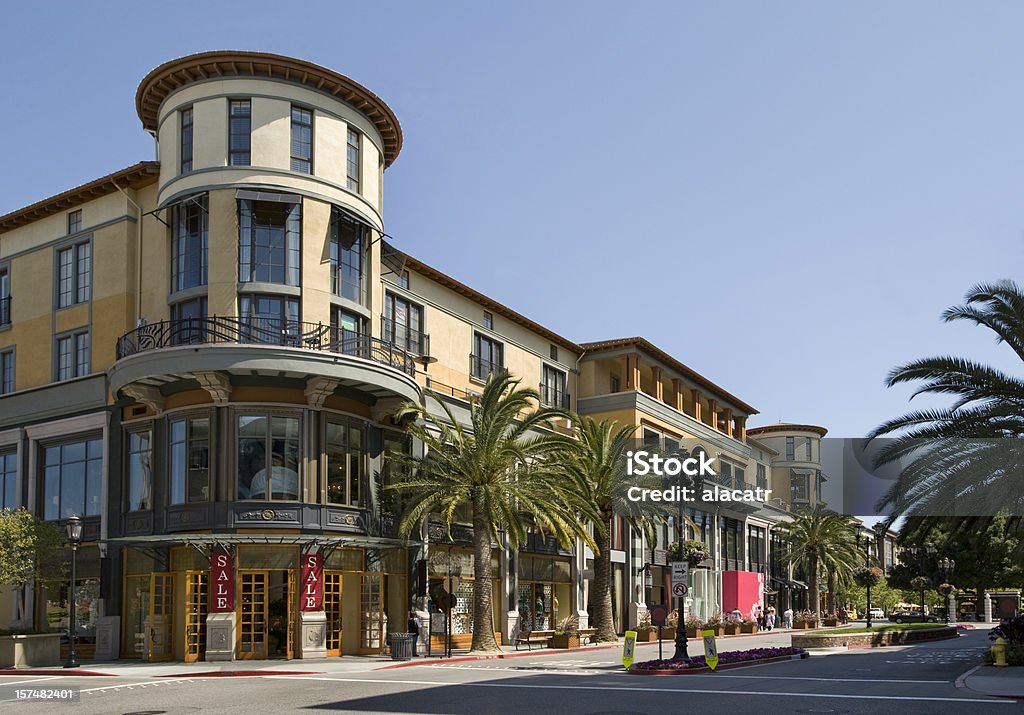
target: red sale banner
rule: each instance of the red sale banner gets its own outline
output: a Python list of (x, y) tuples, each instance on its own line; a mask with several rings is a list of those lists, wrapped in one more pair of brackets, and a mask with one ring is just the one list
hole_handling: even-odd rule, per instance
[(211, 555), (210, 588), (210, 597), (209, 612), (216, 613), (228, 613), (235, 611), (235, 589), (233, 557), (229, 553), (222, 551), (213, 551)]
[(315, 553), (302, 554), (302, 589), (300, 595), (300, 610), (306, 612), (323, 610), (323, 555)]

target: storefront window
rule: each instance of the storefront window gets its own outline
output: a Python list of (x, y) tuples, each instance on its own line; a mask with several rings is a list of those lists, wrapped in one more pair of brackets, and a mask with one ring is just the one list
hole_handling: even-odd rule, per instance
[(209, 501), (209, 468), (210, 426), (208, 417), (190, 417), (171, 421), (169, 428), (170, 474), (170, 504), (178, 504)]
[(298, 471), (300, 454), (300, 419), (296, 417), (262, 414), (238, 416), (237, 451), (238, 499), (276, 500), (297, 500), (300, 495), (300, 484)]
[(99, 515), (102, 475), (103, 440), (98, 439), (65, 443), (46, 447), (44, 451), (44, 519), (49, 520), (65, 519), (73, 515), (84, 516)]
[(128, 433), (128, 511), (144, 511), (152, 508), (152, 479), (151, 434), (148, 430)]
[(330, 421), (326, 426), (327, 503), (359, 506), (361, 497), (361, 483), (365, 461), (364, 434), (362, 428), (342, 422)]

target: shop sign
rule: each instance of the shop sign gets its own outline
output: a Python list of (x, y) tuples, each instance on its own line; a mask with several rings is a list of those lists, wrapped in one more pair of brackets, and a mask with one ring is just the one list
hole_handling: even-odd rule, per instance
[(304, 553), (302, 557), (302, 569), (301, 573), (302, 583), (300, 610), (304, 612), (323, 611), (323, 555), (316, 553)]
[(224, 551), (215, 550), (211, 554), (211, 571), (210, 575), (211, 587), (211, 598), (209, 606), (209, 613), (227, 613), (235, 611), (235, 587), (233, 561), (232, 555)]

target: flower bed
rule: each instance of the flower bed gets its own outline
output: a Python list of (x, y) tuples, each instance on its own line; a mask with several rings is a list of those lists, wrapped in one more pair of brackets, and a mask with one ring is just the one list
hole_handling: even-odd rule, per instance
[[(807, 657), (807, 651), (802, 648), (785, 647), (762, 648), (739, 651), (719, 652), (718, 670), (724, 666), (747, 665), (768, 662), (778, 659), (790, 659)], [(630, 673), (655, 675), (672, 674), (683, 674), (709, 671), (710, 669), (705, 663), (704, 656), (698, 656), (691, 659), (689, 663), (669, 660), (656, 660), (634, 663), (629, 669)]]

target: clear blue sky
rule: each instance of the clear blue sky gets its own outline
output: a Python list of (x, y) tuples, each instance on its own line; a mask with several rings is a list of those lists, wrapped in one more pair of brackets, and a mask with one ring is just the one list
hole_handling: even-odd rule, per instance
[(152, 144), (134, 113), (137, 82), (155, 65), (182, 54), (221, 48), (271, 51), (310, 59), (353, 77), (386, 99), (404, 125), (405, 149), (385, 177), (387, 230), (402, 248), (576, 341), (641, 334), (760, 409), (756, 424), (780, 420), (822, 423), (836, 436), (857, 436), (905, 408), (908, 390), (885, 391), (882, 378), (893, 364), (930, 353), (955, 352), (1010, 366), (1010, 355), (979, 328), (940, 325), (937, 315), (976, 282), (1017, 276), (1024, 251), (1024, 94), (1021, 90), (1023, 5), (1018, 3), (858, 2), (644, 3), (297, 3), (22, 3), (5, 8), (3, 104), (0, 120), (0, 214), (152, 156)]

